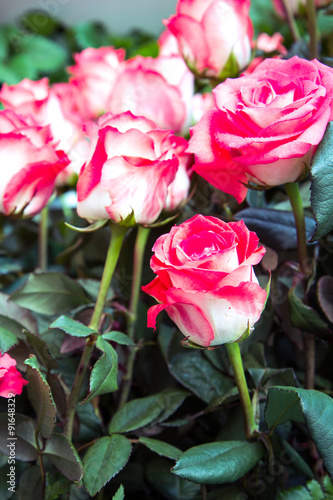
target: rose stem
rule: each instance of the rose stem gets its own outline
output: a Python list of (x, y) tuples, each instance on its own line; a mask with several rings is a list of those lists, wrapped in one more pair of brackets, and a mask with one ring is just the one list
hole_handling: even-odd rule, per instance
[[(143, 263), (147, 241), (151, 229), (139, 226), (137, 232), (134, 250), (133, 271), (133, 276), (129, 309), (128, 332), (130, 338), (134, 343), (135, 339), (135, 328), (141, 285)], [(127, 401), (132, 381), (135, 358), (136, 358), (137, 348), (131, 347), (128, 355), (126, 367), (126, 373), (124, 376), (122, 389), (120, 397), (118, 409), (122, 408)]]
[[(89, 327), (97, 332), (99, 329), (99, 325), (102, 315), (107, 294), (115, 268), (117, 263), (124, 238), (128, 228), (120, 225), (110, 224), (111, 232), (111, 238), (104, 267), (102, 278), (98, 295), (91, 321)], [(75, 377), (71, 392), (68, 399), (65, 432), (68, 439), (71, 440), (76, 407), (84, 378), (90, 361), (91, 354), (95, 345), (96, 337), (93, 335), (87, 339)]]
[(293, 14), (292, 9), (289, 3), (289, 0), (282, 0), (282, 1), (287, 18), (290, 30), (292, 35), (295, 42), (299, 40), (301, 38), (299, 32), (298, 27)]
[[(308, 258), (306, 240), (305, 222), (303, 206), (298, 183), (286, 183), (285, 188), (293, 209), (297, 232), (297, 236), (298, 256), (301, 270), (304, 274), (308, 274), (309, 271), (307, 267)], [(306, 362), (305, 381), (305, 387), (308, 389), (314, 389), (315, 364), (315, 339), (313, 334), (309, 333), (305, 333), (305, 358)]]
[(307, 10), (308, 26), (310, 38), (310, 50), (311, 58), (318, 58), (319, 32), (317, 28), (316, 15), (315, 0), (307, 0)]
[(245, 434), (247, 439), (251, 438), (254, 432), (258, 430), (254, 417), (252, 407), (251, 401), (248, 389), (246, 380), (239, 346), (238, 342), (231, 343), (225, 344), (232, 366), (235, 377), (236, 384), (238, 388), (240, 398), (245, 422)]
[(47, 269), (47, 261), (48, 233), (48, 214), (49, 210), (47, 205), (42, 210), (40, 214), (39, 226), (38, 245), (38, 270), (45, 272)]

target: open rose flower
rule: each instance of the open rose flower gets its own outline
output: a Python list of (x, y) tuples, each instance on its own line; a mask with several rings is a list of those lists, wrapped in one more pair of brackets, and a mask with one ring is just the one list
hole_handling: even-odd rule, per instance
[(63, 151), (55, 149), (49, 127), (43, 127), (26, 122), (24, 118), (9, 110), (0, 111), (0, 162), (1, 166), (0, 175), (0, 212), (7, 215), (22, 212), (24, 216), (32, 216), (40, 212), (47, 203), (53, 191), (57, 177), (70, 162)]
[(175, 179), (180, 161), (186, 161), (189, 157), (184, 151), (188, 143), (184, 144), (185, 139), (175, 137), (171, 131), (159, 129), (153, 122), (143, 117), (136, 117), (130, 111), (115, 116), (110, 113), (100, 118), (98, 131), (96, 137), (92, 133), (92, 154), (90, 160), (85, 164), (80, 173), (77, 187), (78, 203), (77, 211), (80, 217), (86, 218), (90, 221), (109, 218), (116, 222), (120, 222), (130, 216), (134, 217), (133, 223), (149, 224), (155, 221), (168, 203), (166, 199), (169, 195), (171, 206), (174, 202), (173, 197), (179, 198), (173, 190), (169, 192), (169, 186)]
[(169, 56), (159, 56), (155, 58), (138, 56), (124, 62), (111, 91), (107, 105), (107, 110), (115, 114), (129, 111), (138, 116), (144, 116), (153, 121), (160, 127), (173, 130), (177, 133), (187, 131), (190, 123), (191, 102), (194, 91), (194, 78), (181, 57), (176, 55)]
[[(249, 16), (250, 0), (178, 0), (176, 14), (167, 19), (164, 23), (177, 39), (180, 51), (189, 66), (197, 73), (203, 76), (218, 77), (222, 76), (223, 70), (226, 68), (227, 76), (235, 76), (234, 73), (246, 67), (250, 60), (251, 54), (250, 42), (253, 35), (253, 28)], [(226, 67), (230, 61), (230, 69)]]
[(78, 91), (76, 87), (67, 83), (60, 83), (50, 86), (47, 77), (35, 82), (26, 78), (15, 85), (11, 85), (3, 84), (0, 93), (0, 98), (5, 108), (14, 111), (24, 117), (27, 123), (34, 125), (49, 126), (56, 149), (62, 150), (67, 154), (70, 160), (70, 166), (71, 170), (67, 169), (61, 175), (65, 180), (74, 170), (77, 174), (86, 159), (77, 157), (76, 147), (83, 139), (82, 127), (83, 123), (83, 118), (79, 112), (77, 105), (78, 97)]
[(258, 247), (258, 239), (255, 233), (249, 231), (242, 221), (228, 224), (217, 218), (197, 215), (178, 226), (174, 226), (169, 233), (159, 237), (152, 248), (155, 253), (151, 260), (151, 268), (158, 275), (152, 282), (141, 289), (153, 296), (160, 304), (151, 307), (148, 312), (148, 327), (155, 327), (157, 315), (164, 309), (183, 334), (196, 344), (207, 347), (236, 341), (249, 331), (259, 318), (264, 306), (267, 294), (259, 285), (252, 266), (259, 263), (266, 250), (262, 247)]
[(311, 159), (324, 134), (328, 123), (333, 117), (332, 107), (333, 97), (333, 70), (317, 61), (307, 61), (296, 56), (288, 60), (267, 59), (258, 65), (252, 73), (233, 80), (229, 79), (214, 89), (215, 107), (204, 114), (200, 122), (192, 128), (189, 151), (195, 154), (194, 170), (217, 188), (232, 195), (240, 202), (244, 200), (247, 190), (247, 185), (251, 183), (259, 186), (270, 187), (298, 180)]
[(110, 94), (118, 75), (121, 64), (125, 57), (125, 53), (124, 49), (115, 49), (111, 47), (88, 48), (74, 55), (75, 65), (67, 68), (68, 72), (72, 75), (69, 82), (78, 89), (80, 97), (78, 101), (80, 110), (83, 116), (87, 119), (93, 119), (108, 111), (107, 106)]
[(16, 365), (16, 361), (10, 356), (6, 353), (2, 355), (0, 351), (0, 396), (6, 398), (12, 397), (12, 395), (21, 395), (24, 384), (25, 385), (29, 383), (22, 377), (21, 373), (17, 370)]

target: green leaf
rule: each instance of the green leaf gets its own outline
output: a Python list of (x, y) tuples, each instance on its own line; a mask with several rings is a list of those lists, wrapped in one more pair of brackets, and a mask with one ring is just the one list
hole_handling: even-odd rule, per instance
[(317, 298), (321, 308), (325, 315), (332, 324), (333, 322), (333, 276), (323, 276), (318, 280), (317, 291)]
[(63, 331), (72, 336), (79, 337), (86, 337), (93, 334), (97, 333), (96, 331), (79, 322), (72, 319), (66, 316), (62, 315), (53, 322), (48, 328), (57, 328)]
[(109, 433), (115, 433), (128, 432), (153, 424), (161, 422), (169, 417), (180, 405), (189, 394), (185, 391), (174, 389), (166, 389), (160, 393), (150, 396), (132, 400), (124, 405), (114, 416), (111, 421), (109, 428)]
[(200, 352), (196, 351), (184, 351), (172, 358), (169, 364), (169, 369), (172, 375), (183, 385), (190, 390), (206, 403), (210, 403), (215, 398), (223, 396), (233, 387), (233, 383), (230, 378), (223, 375), (216, 369), (204, 358)]
[(158, 493), (164, 498), (172, 500), (192, 500), (200, 494), (200, 486), (192, 482), (176, 476), (170, 472), (170, 461), (162, 458), (158, 458), (148, 463), (146, 469), (146, 476), (149, 482)]
[(313, 333), (317, 335), (327, 335), (331, 332), (327, 324), (314, 309), (304, 304), (297, 296), (294, 288), (291, 288), (288, 293), (288, 302), (290, 313), (291, 321), (293, 326), (307, 332)]
[(75, 39), (82, 50), (89, 47), (98, 48), (102, 46), (110, 46), (110, 41), (108, 35), (104, 27), (101, 23), (88, 21), (77, 24), (72, 28), (74, 33)]
[(59, 24), (54, 18), (50, 17), (47, 13), (42, 10), (33, 10), (25, 14), (21, 19), (21, 23), (29, 30), (35, 34), (40, 35), (44, 37), (50, 37), (55, 32), (59, 25)]
[(115, 342), (119, 344), (126, 345), (134, 347), (136, 347), (136, 344), (125, 334), (121, 332), (115, 331), (111, 331), (102, 335), (102, 336), (105, 340), (109, 340)]
[(260, 442), (251, 443), (244, 441), (228, 441), (226, 442), (217, 442), (200, 445), (189, 449), (183, 454), (171, 470), (172, 472), (181, 477), (197, 483), (206, 484), (218, 484), (236, 481), (252, 469), (260, 460), (264, 454), (264, 447)]
[(131, 443), (127, 438), (121, 435), (114, 435), (110, 437), (103, 437), (94, 443), (88, 450), (83, 460), (84, 474), (84, 483), (90, 495), (93, 496), (109, 481), (117, 474), (121, 471), (128, 461), (131, 453)]
[(320, 485), (317, 481), (313, 480), (306, 483), (306, 486), (299, 486), (282, 491), (278, 494), (277, 500), (328, 500), (328, 497), (325, 496), (322, 489)]
[(331, 423), (333, 420), (333, 399), (327, 395), (318, 391), (289, 387), (281, 387), (277, 386), (269, 389), (268, 400), (265, 415), (266, 422), (269, 427), (275, 426), (288, 420), (292, 420), (305, 423), (309, 431), (311, 438), (314, 442), (328, 472), (331, 478), (333, 477), (333, 431)]
[(18, 340), (16, 336), (12, 333), (6, 329), (2, 327), (0, 327), (0, 350), (1, 354), (3, 354), (8, 351), (11, 347), (18, 343)]
[(40, 338), (28, 331), (25, 331), (26, 340), (28, 341), (29, 345), (33, 348), (36, 353), (38, 359), (48, 370), (54, 369), (58, 367), (58, 363), (51, 355), (47, 344)]
[[(15, 416), (15, 437), (17, 438), (15, 442), (15, 459), (23, 461), (33, 461), (37, 459), (38, 455), (36, 447), (36, 438), (35, 440), (36, 426), (35, 421), (29, 417), (16, 413)], [(9, 436), (8, 423), (8, 413), (0, 413), (0, 451), (7, 456), (9, 456), (9, 449), (6, 445), (11, 441), (7, 439)]]
[(293, 466), (308, 477), (312, 479), (314, 478), (314, 475), (311, 469), (308, 464), (304, 461), (300, 455), (286, 440), (282, 440), (282, 446), (285, 450), (286, 452), (292, 460), (292, 462)]
[(31, 355), (24, 363), (27, 367), (26, 377), (29, 382), (27, 389), (29, 399), (34, 410), (37, 416), (37, 430), (41, 433), (43, 437), (48, 438), (51, 436), (55, 424), (56, 410), (50, 388), (44, 377), (39, 369), (37, 359), (35, 355)]
[(11, 300), (21, 306), (41, 314), (52, 315), (62, 313), (81, 305), (90, 303), (88, 298), (87, 298), (79, 284), (62, 273), (56, 272), (47, 272), (45, 273), (36, 273), (30, 274), (23, 286), (11, 295)]
[(54, 433), (49, 440), (47, 440), (43, 453), (53, 464), (65, 477), (71, 481), (80, 481), (83, 476), (83, 470), (81, 461), (73, 445), (62, 434)]
[(36, 498), (43, 498), (42, 485), (40, 466), (33, 466), (25, 469), (22, 474), (20, 478), (19, 485), (17, 492), (18, 500), (36, 500)]
[(152, 451), (156, 453), (161, 456), (175, 460), (179, 458), (182, 453), (182, 451), (175, 447), (169, 444), (159, 440), (146, 437), (140, 437), (138, 441), (146, 446)]
[(67, 54), (64, 48), (60, 45), (42, 36), (36, 35), (24, 40), (22, 47), (22, 53), (30, 57), (33, 64), (38, 71), (48, 72), (49, 71), (54, 71), (61, 68), (66, 64)]
[(0, 61), (2, 61), (6, 58), (8, 51), (9, 46), (8, 41), (7, 33), (5, 32), (3, 28), (0, 28)]
[(311, 241), (315, 241), (323, 237), (333, 229), (333, 200), (331, 193), (333, 178), (333, 123), (329, 122), (323, 138), (316, 151), (311, 164), (311, 205), (314, 216), (316, 220), (316, 229), (312, 236)]
[(124, 489), (123, 485), (120, 485), (120, 486), (115, 494), (112, 498), (112, 500), (123, 500), (125, 498), (124, 493)]
[(118, 357), (116, 352), (110, 344), (99, 335), (96, 342), (96, 347), (104, 353), (95, 364), (90, 375), (90, 393), (84, 401), (84, 404), (92, 400), (95, 396), (113, 392), (118, 389), (117, 379), (118, 371)]

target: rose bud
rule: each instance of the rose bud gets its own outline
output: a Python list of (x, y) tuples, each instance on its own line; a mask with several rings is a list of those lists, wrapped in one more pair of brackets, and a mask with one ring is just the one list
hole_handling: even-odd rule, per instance
[[(78, 204), (77, 210), (80, 217), (93, 221), (101, 219), (110, 219), (116, 222), (121, 222), (130, 217), (130, 224), (149, 224), (155, 222), (164, 208), (173, 209), (179, 201), (179, 188), (178, 184), (169, 190), (170, 185), (175, 179), (180, 163), (186, 162), (190, 155), (183, 153), (186, 147), (184, 143), (185, 139), (174, 136), (172, 131), (159, 129), (153, 122), (143, 117), (136, 117), (130, 111), (117, 115), (107, 114), (100, 118), (97, 133), (93, 131), (91, 140), (92, 152), (90, 159), (83, 167), (80, 173), (77, 186)], [(188, 189), (186, 185), (186, 196)]]
[(178, 40), (179, 49), (185, 60), (194, 73), (204, 77), (224, 78), (228, 76), (236, 76), (238, 72), (247, 66), (251, 57), (251, 48), (250, 44), (253, 34), (252, 23), (249, 16), (250, 0), (178, 0), (176, 14), (163, 22)]
[(252, 266), (258, 264), (265, 253), (265, 249), (258, 246), (258, 238), (255, 233), (248, 230), (243, 221), (226, 223), (217, 218), (197, 215), (178, 226), (173, 226), (169, 233), (159, 237), (153, 247), (154, 254), (151, 260), (151, 268), (158, 275), (152, 282), (141, 288), (148, 294), (153, 296), (160, 304), (151, 307), (148, 312), (148, 327), (155, 327), (157, 315), (164, 309), (180, 330), (191, 341), (201, 346), (208, 347), (237, 341), (248, 335), (259, 318), (264, 307), (267, 293), (260, 287)]
[(296, 181), (307, 172), (312, 157), (325, 132), (328, 123), (333, 117), (332, 111), (333, 91), (333, 70), (316, 60), (308, 61), (296, 56), (288, 60), (267, 59), (260, 63), (251, 74), (244, 75), (236, 79), (228, 79), (213, 90), (215, 106), (204, 114), (201, 120), (191, 130), (188, 152), (194, 153), (195, 159), (194, 170), (209, 182), (219, 189), (234, 196), (238, 202), (243, 202), (247, 192), (247, 186), (252, 184), (266, 188)]
[(14, 395), (21, 395), (24, 384), (25, 385), (29, 383), (23, 378), (21, 374), (16, 368), (16, 361), (10, 356), (6, 353), (2, 355), (0, 351), (0, 396), (6, 398), (12, 397)]

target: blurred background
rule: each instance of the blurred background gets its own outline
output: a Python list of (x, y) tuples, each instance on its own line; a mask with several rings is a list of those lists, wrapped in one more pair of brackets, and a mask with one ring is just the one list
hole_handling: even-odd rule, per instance
[(0, 0), (0, 23), (3, 24), (15, 22), (25, 13), (29, 10), (44, 10), (46, 14), (56, 18), (68, 25), (94, 20), (101, 21), (114, 33), (121, 34), (138, 27), (151, 33), (157, 35), (163, 30), (162, 19), (168, 18), (174, 12), (177, 0), (95, 0), (91, 1), (71, 0)]

